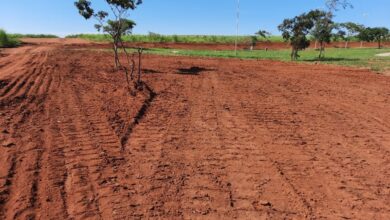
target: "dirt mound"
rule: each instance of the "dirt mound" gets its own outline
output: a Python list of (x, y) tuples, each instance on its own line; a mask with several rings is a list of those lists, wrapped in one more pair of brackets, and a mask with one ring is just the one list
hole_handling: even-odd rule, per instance
[(362, 70), (316, 65), (250, 60), (146, 56), (144, 60), (145, 81), (147, 86), (134, 97), (126, 91), (123, 74), (112, 71), (112, 59), (109, 53), (83, 50), (55, 43), (51, 45), (34, 45), (6, 51), (8, 55), (0, 58), (0, 187), (0, 219), (148, 219), (152, 218), (175, 219), (293, 219), (343, 218), (348, 219), (389, 219), (390, 151), (390, 78)]

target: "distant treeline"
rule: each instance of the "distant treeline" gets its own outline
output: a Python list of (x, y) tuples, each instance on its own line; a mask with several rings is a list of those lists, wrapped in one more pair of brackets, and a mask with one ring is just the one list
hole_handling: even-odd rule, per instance
[[(127, 35), (123, 36), (123, 40), (126, 42), (157, 43), (222, 43), (230, 44), (235, 43), (236, 36), (219, 35), (165, 35), (153, 33), (149, 33), (148, 35)], [(270, 36), (266, 38), (258, 36), (238, 36), (238, 43), (243, 44), (253, 42), (254, 38), (258, 41), (277, 42), (284, 42), (282, 36)], [(98, 42), (111, 41), (112, 39), (110, 35), (104, 34), (75, 34), (66, 36), (66, 38), (79, 38)], [(333, 42), (341, 42), (341, 39), (334, 39)], [(358, 41), (358, 39), (353, 39), (350, 41)]]
[[(157, 43), (234, 43), (236, 39), (236, 36), (211, 35), (163, 35), (155, 33), (150, 33), (147, 35), (126, 35), (122, 37), (125, 42), (134, 42)], [(80, 38), (95, 41), (111, 41), (112, 38), (108, 35), (100, 34), (79, 34), (75, 35), (70, 35), (66, 38)], [(257, 37), (257, 41), (283, 42), (283, 38), (280, 36), (271, 36), (265, 40), (265, 38)], [(247, 43), (252, 42), (254, 36), (238, 36), (238, 43)]]
[(59, 38), (58, 36), (50, 34), (21, 34), (15, 33), (17, 34), (8, 34), (10, 37), (15, 38)]
[(17, 34), (5, 33), (7, 32), (1, 29), (0, 30), (0, 46), (1, 48), (8, 47), (14, 47), (20, 45), (21, 43), (19, 39), (22, 38), (58, 38), (58, 36), (50, 34)]

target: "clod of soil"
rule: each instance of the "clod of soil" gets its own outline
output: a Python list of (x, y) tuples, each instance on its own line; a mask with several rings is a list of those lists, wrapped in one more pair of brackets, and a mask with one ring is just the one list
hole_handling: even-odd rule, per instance
[(8, 148), (15, 146), (15, 145), (14, 141), (8, 140), (4, 141), (1, 143), (1, 146)]

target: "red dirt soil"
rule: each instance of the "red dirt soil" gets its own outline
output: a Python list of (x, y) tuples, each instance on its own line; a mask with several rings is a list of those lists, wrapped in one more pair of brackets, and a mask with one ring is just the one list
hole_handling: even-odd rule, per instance
[(112, 70), (112, 57), (105, 52), (78, 50), (78, 46), (67, 45), (63, 42), (48, 44), (41, 44), (0, 51), (0, 68), (0, 219), (260, 219), (390, 219), (390, 78), (363, 70), (347, 68), (266, 61), (178, 57), (144, 56), (144, 80), (147, 86), (135, 96), (129, 95), (125, 88), (124, 75)]

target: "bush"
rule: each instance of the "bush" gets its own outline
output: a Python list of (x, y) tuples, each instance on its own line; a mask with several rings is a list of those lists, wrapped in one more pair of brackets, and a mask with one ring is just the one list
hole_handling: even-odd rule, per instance
[(19, 45), (19, 41), (13, 38), (8, 36), (8, 35), (4, 30), (0, 29), (0, 48), (3, 48), (14, 47), (18, 45)]

